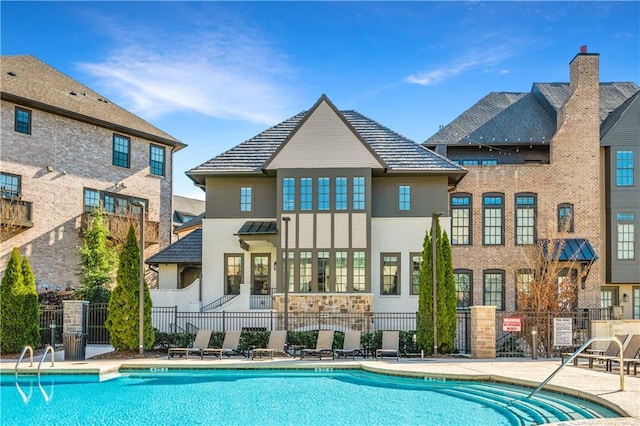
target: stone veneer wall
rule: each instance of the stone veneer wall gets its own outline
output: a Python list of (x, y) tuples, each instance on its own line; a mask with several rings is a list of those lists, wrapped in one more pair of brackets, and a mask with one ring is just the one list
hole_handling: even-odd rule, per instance
[[(344, 322), (343, 329), (358, 330), (365, 332), (371, 331), (371, 316), (373, 312), (373, 294), (347, 294), (327, 293), (325, 294), (289, 294), (289, 329), (293, 330), (308, 329), (317, 329), (322, 325), (322, 321), (330, 318), (332, 314), (340, 314), (342, 319), (345, 313), (354, 315)], [(273, 307), (276, 312), (284, 312), (284, 294), (275, 294)], [(302, 316), (298, 314), (307, 314)]]
[(72, 300), (63, 300), (63, 334), (74, 334), (80, 332), (87, 332), (84, 330), (85, 316), (88, 310), (84, 307), (88, 307), (89, 303), (88, 301)]
[(496, 306), (471, 306), (471, 357), (477, 359), (496, 358)]

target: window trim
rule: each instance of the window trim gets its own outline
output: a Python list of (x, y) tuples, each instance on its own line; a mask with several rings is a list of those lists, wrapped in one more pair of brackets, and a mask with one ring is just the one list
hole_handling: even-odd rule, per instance
[(366, 209), (366, 180), (364, 176), (352, 176), (352, 211), (362, 211)]
[(238, 293), (234, 293), (230, 292), (228, 280), (229, 276), (228, 271), (229, 264), (228, 263), (228, 259), (233, 258), (240, 258), (240, 263), (239, 267), (240, 269), (239, 276), (240, 282), (239, 284), (243, 282), (244, 272), (244, 253), (224, 253), (224, 295), (234, 295), (240, 293), (240, 289), (238, 286)]
[[(239, 209), (240, 213), (249, 213), (253, 212), (254, 196), (253, 186), (242, 186), (240, 187), (239, 196)], [(249, 192), (248, 209), (243, 209), (243, 206), (247, 204), (247, 203), (242, 201), (244, 200), (243, 194), (243, 190), (247, 190), (248, 188)]]
[[(32, 117), (33, 113), (32, 110), (27, 109), (22, 107), (16, 106), (14, 110), (14, 131), (21, 134), (32, 135)], [(26, 132), (19, 129), (19, 124), (24, 126), (25, 122), (18, 120), (19, 112), (27, 113), (28, 119), (26, 125)]]
[[(514, 194), (514, 245), (519, 246), (533, 244), (537, 241), (537, 193), (529, 192), (521, 192)], [(518, 222), (518, 213), (520, 209), (527, 209), (530, 208), (533, 210), (532, 241), (531, 243), (527, 243), (517, 242), (520, 236), (518, 232), (519, 225)], [(522, 205), (518, 204), (518, 198), (523, 198), (525, 197), (529, 197), (533, 198), (533, 205)]]
[[(99, 206), (104, 209), (106, 214), (113, 215), (123, 215), (118, 210), (118, 204), (117, 200), (122, 200), (126, 201), (126, 205), (129, 212), (131, 212), (131, 206), (136, 207), (134, 202), (142, 202), (145, 206), (145, 214), (148, 219), (149, 215), (149, 200), (143, 198), (104, 191), (101, 191), (94, 188), (84, 187), (83, 190), (83, 211), (87, 212), (96, 207), (97, 206), (90, 206), (86, 204), (86, 195), (87, 191), (93, 191), (98, 193)], [(106, 210), (105, 203), (105, 197), (113, 197), (114, 201), (114, 211)], [(140, 214), (135, 212), (132, 214)]]
[[(449, 201), (451, 213), (451, 245), (459, 246), (466, 245), (473, 245), (473, 197), (471, 193), (464, 192), (460, 192), (452, 194)], [(463, 228), (454, 226), (455, 219), (454, 216), (454, 210), (468, 210), (468, 224), (467, 228), (468, 234), (468, 243), (453, 243), (454, 229)], [(468, 198), (469, 202), (468, 206), (461, 206), (455, 205), (454, 207), (453, 200), (455, 198)]]
[(344, 211), (348, 210), (349, 202), (349, 193), (348, 189), (349, 185), (348, 178), (344, 176), (336, 176), (334, 178), (335, 192), (334, 190), (335, 211)]
[[(407, 184), (397, 184), (396, 197), (397, 195), (396, 208), (397, 212), (403, 214), (412, 212), (412, 189), (411, 185)], [(401, 190), (406, 189), (408, 190), (408, 194), (407, 194), (403, 194)], [(407, 202), (408, 204), (408, 208), (403, 208)], [(408, 195), (408, 201), (406, 197)]]
[[(312, 177), (302, 177), (299, 179), (300, 183), (300, 203), (299, 205), (300, 211), (313, 211), (314, 204), (313, 179)], [(306, 182), (309, 185), (305, 185)], [(306, 189), (309, 192), (305, 192)]]
[(268, 282), (268, 291), (272, 285), (272, 275), (270, 270), (271, 260), (271, 253), (264, 253), (256, 252), (251, 254), (251, 262), (250, 266), (251, 270), (250, 278), (251, 282), (251, 294), (262, 294), (262, 288), (259, 293), (255, 286), (256, 286), (255, 279), (255, 259), (259, 257), (267, 257), (266, 266), (267, 270), (266, 275)]
[[(628, 149), (622, 149), (616, 150), (615, 161), (616, 161), (615, 168), (616, 177), (615, 181), (616, 183), (616, 187), (635, 187), (635, 167), (634, 150)], [(629, 154), (631, 158), (618, 158), (619, 154)], [(629, 167), (620, 167), (621, 160), (622, 161), (629, 164)], [(624, 171), (628, 171), (628, 175), (627, 177), (627, 173), (622, 174), (620, 173)], [(627, 182), (628, 179), (631, 182)]]
[[(423, 254), (422, 252), (410, 252), (409, 256), (410, 260), (409, 265), (409, 269), (410, 285), (409, 294), (414, 296), (419, 295), (420, 289), (420, 272)], [(418, 264), (418, 280), (417, 287), (414, 293), (414, 286), (415, 288), (414, 279), (414, 274), (415, 270), (414, 257), (419, 257), (420, 261)]]
[[(16, 186), (17, 188), (15, 191), (6, 189), (6, 186), (3, 190), (0, 186), (0, 197), (5, 199), (16, 200), (20, 199), (22, 195), (22, 176), (20, 175), (9, 173), (4, 172), (0, 172), (0, 174), (9, 178), (14, 178), (18, 181)], [(10, 191), (12, 196), (6, 196)]]
[[(474, 306), (473, 299), (473, 270), (464, 268), (458, 268), (453, 270), (455, 287), (456, 297), (456, 310), (469, 310), (471, 306)], [(469, 297), (469, 305), (466, 307), (460, 307), (458, 303), (459, 297), (458, 299), (458, 294), (461, 293), (458, 289), (457, 284), (455, 281), (455, 275), (468, 275), (469, 279), (469, 291), (468, 289)]]
[[(399, 296), (402, 294), (401, 289), (401, 267), (401, 253), (397, 252), (390, 252), (386, 253), (380, 253), (380, 296)], [(384, 272), (384, 257), (394, 257), (397, 259), (396, 268), (396, 280), (395, 284), (396, 289), (396, 293), (391, 293), (385, 294), (384, 290), (385, 288), (384, 281), (385, 277)]]
[[(296, 189), (297, 179), (293, 177), (282, 177), (282, 211), (291, 212), (296, 210)], [(288, 185), (291, 181), (292, 185)], [(291, 193), (287, 190), (290, 189)]]
[[(616, 212), (615, 241), (615, 257), (617, 261), (623, 262), (636, 260), (636, 247), (637, 243), (636, 238), (637, 233), (636, 229), (635, 216), (635, 212)], [(632, 236), (630, 241), (621, 241), (620, 236), (623, 235), (620, 231), (620, 226), (630, 226), (631, 233), (630, 231), (623, 234)], [(620, 247), (621, 243), (626, 243), (629, 245), (630, 249), (623, 251), (631, 254), (627, 257), (620, 257), (621, 252)], [(628, 215), (628, 218), (627, 218), (622, 215)]]
[[(113, 133), (112, 138), (112, 165), (119, 167), (126, 168), (131, 168), (131, 138), (117, 133)], [(116, 153), (123, 155), (125, 155), (125, 153), (121, 151), (116, 151), (116, 141), (117, 137), (127, 141), (126, 165), (117, 164), (116, 159)]]
[[(557, 205), (557, 224), (558, 224), (557, 228), (558, 232), (562, 232), (573, 233), (574, 231), (574, 223), (575, 211), (573, 203), (561, 203)], [(567, 222), (563, 220), (561, 216), (561, 212), (563, 208), (568, 208), (570, 212), (569, 220), (568, 222), (568, 226), (564, 225)]]
[[(149, 144), (149, 171), (151, 175), (163, 177), (166, 176), (166, 148), (163, 146), (155, 144)], [(162, 161), (153, 160), (153, 154), (154, 148), (159, 149), (162, 154)], [(155, 173), (153, 165), (155, 163), (161, 163), (161, 173)]]
[[(482, 193), (482, 245), (491, 246), (505, 246), (505, 198), (504, 193), (493, 192)], [(499, 227), (496, 226), (492, 227), (500, 230), (500, 243), (488, 243), (486, 232), (487, 209), (496, 209), (496, 205), (491, 205), (485, 204), (485, 199), (489, 197), (492, 198), (501, 198), (501, 203), (499, 207), (501, 214)]]
[(482, 288), (483, 301), (483, 305), (490, 306), (494, 306), (496, 305), (487, 305), (487, 287), (486, 289), (487, 281), (487, 275), (499, 275), (502, 277), (500, 290), (501, 294), (501, 307), (496, 306), (496, 311), (505, 311), (505, 271), (501, 269), (484, 269), (482, 273), (483, 273)]

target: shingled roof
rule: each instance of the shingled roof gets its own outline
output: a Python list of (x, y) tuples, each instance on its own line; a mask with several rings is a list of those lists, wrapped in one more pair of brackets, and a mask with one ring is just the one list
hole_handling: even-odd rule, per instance
[[(524, 143), (533, 144), (549, 143), (556, 131), (556, 114), (566, 102), (570, 94), (569, 83), (534, 83), (529, 93), (494, 92), (487, 95), (424, 142), (424, 146), (450, 145), (470, 143), (491, 145)], [(640, 89), (634, 82), (617, 82), (615, 83), (600, 83), (600, 118), (602, 123), (606, 117)]]
[(146, 264), (201, 264), (202, 260), (202, 229), (200, 228), (190, 233), (146, 260)]
[[(386, 172), (441, 172), (453, 174), (457, 182), (467, 171), (444, 157), (422, 146), (356, 111), (346, 110), (337, 112), (345, 122), (356, 134), (384, 163)], [(300, 113), (268, 129), (248, 140), (188, 171), (187, 174), (197, 183), (202, 184), (205, 175), (229, 174), (262, 173), (264, 167), (281, 146), (304, 121), (305, 117), (314, 110), (311, 109)], [(324, 95), (319, 100), (325, 99)]]
[(43, 110), (71, 118), (174, 147), (178, 150), (184, 148), (185, 144), (132, 113), (120, 107), (101, 95), (55, 69), (31, 55), (0, 56), (0, 67), (2, 71), (1, 86), (1, 99), (31, 108)]

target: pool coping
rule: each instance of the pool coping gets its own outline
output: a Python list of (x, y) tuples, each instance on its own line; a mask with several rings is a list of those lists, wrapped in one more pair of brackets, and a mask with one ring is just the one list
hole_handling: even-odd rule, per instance
[[(255, 360), (232, 358), (219, 360), (192, 358), (188, 359), (143, 358), (139, 359), (110, 360), (58, 361), (52, 367), (49, 362), (43, 362), (40, 374), (87, 374), (108, 377), (117, 374), (122, 370), (145, 370), (156, 371), (194, 369), (275, 369), (284, 370), (291, 369), (302, 370), (359, 370), (386, 375), (454, 380), (483, 381), (518, 385), (530, 388), (536, 388), (541, 380), (536, 377), (532, 379), (517, 377), (519, 371), (521, 376), (528, 371), (539, 370), (550, 373), (557, 365), (556, 360), (507, 362), (494, 359), (489, 360), (427, 359), (395, 361), (381, 360), (331, 360), (323, 361), (282, 358)], [(622, 419), (630, 419), (635, 425), (640, 419), (640, 405), (634, 410), (631, 400), (640, 400), (632, 394), (640, 395), (640, 377), (626, 375), (624, 394), (629, 393), (629, 398), (621, 399), (619, 388), (609, 386), (608, 392), (595, 393), (591, 391), (581, 390), (577, 382), (559, 377), (562, 384), (554, 383), (555, 379), (543, 389), (579, 398), (604, 407), (620, 415)], [(583, 378), (590, 383), (597, 381), (606, 381), (611, 383), (618, 375), (602, 372), (595, 372), (599, 379), (589, 381), (589, 377)], [(15, 362), (0, 362), (0, 374), (14, 374)], [(37, 374), (37, 366), (29, 367), (24, 360), (18, 370), (18, 374)], [(574, 372), (580, 371), (593, 375), (594, 371), (582, 368), (568, 367)], [(586, 425), (596, 425), (598, 419), (584, 421)], [(501, 371), (497, 375), (491, 371)], [(454, 370), (470, 370), (465, 372)]]

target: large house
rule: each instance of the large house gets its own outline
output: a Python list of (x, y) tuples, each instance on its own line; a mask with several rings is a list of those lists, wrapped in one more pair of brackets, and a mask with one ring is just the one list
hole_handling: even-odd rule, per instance
[(4, 270), (12, 248), (17, 247), (28, 256), (35, 274), (39, 291), (72, 288), (77, 285), (78, 248), (81, 244), (80, 231), (87, 224), (88, 212), (96, 206), (102, 206), (109, 215), (109, 224), (113, 233), (125, 230), (129, 220), (138, 221), (141, 205), (145, 206), (147, 255), (170, 243), (172, 230), (172, 180), (173, 154), (186, 145), (104, 97), (32, 56), (1, 56), (1, 68), (2, 154), (0, 160), (0, 179), (2, 210), (2, 239), (0, 251), (0, 268)]
[(505, 311), (517, 308), (518, 291), (525, 291), (535, 272), (523, 260), (523, 247), (539, 240), (564, 240), (562, 256), (574, 266), (566, 267), (566, 278), (579, 280), (577, 288), (577, 308), (601, 308), (604, 317), (610, 313), (628, 318), (640, 319), (640, 180), (637, 173), (640, 168), (640, 102), (637, 84), (629, 82), (599, 82), (599, 55), (590, 53), (584, 48), (570, 63), (570, 81), (566, 83), (534, 83), (529, 93), (491, 92), (423, 143), (470, 171), (450, 195), (451, 240), (460, 309), (473, 305), (492, 304)]
[(187, 172), (193, 181), (206, 189), (206, 207), (201, 226), (147, 261), (159, 270), (159, 289), (151, 293), (155, 306), (178, 306), (178, 310), (220, 310), (236, 312), (263, 308), (282, 312), (286, 281), (289, 312), (363, 313), (372, 312), (416, 312), (418, 275), (424, 237), (430, 229), (434, 214), (440, 214), (443, 227), (448, 228), (448, 192), (458, 184), (466, 172), (463, 168), (355, 111), (339, 111), (324, 94), (311, 108), (284, 121)]

